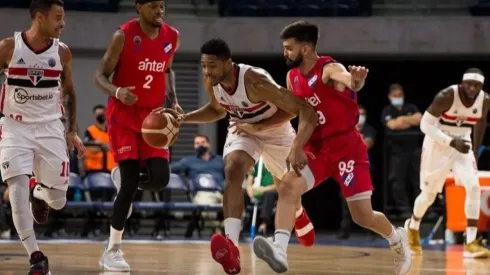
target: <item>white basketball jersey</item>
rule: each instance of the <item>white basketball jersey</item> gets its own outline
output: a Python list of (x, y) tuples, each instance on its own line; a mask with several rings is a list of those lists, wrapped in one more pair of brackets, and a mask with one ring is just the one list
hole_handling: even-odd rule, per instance
[(244, 80), (244, 75), (247, 70), (252, 69), (257, 72), (264, 75), (273, 83), (277, 85), (268, 72), (262, 69), (243, 64), (237, 64), (238, 70), (238, 81), (236, 90), (231, 93), (229, 93), (219, 84), (213, 87), (214, 96), (220, 104), (222, 106), (227, 110), (231, 117), (246, 123), (255, 123), (268, 118), (275, 114), (277, 110), (276, 106), (267, 102), (252, 103), (247, 96), (246, 88), (246, 84)]
[(24, 123), (32, 123), (47, 122), (59, 119), (63, 116), (63, 112), (61, 103), (60, 78), (62, 71), (62, 66), (58, 52), (59, 48), (59, 39), (53, 39), (52, 45), (43, 52), (35, 53), (24, 40), (22, 33), (16, 32), (14, 37), (15, 39), (15, 49), (8, 69), (6, 72), (7, 80), (3, 88), (1, 99), (1, 111), (6, 118), (15, 119)]
[(478, 94), (476, 99), (472, 106), (467, 107), (463, 104), (459, 95), (459, 85), (451, 85), (454, 95), (454, 99), (452, 105), (449, 110), (442, 114), (439, 120), (439, 128), (447, 134), (453, 137), (457, 136), (471, 138), (472, 127), (479, 121), (482, 116), (482, 112), (485, 94), (483, 90)]

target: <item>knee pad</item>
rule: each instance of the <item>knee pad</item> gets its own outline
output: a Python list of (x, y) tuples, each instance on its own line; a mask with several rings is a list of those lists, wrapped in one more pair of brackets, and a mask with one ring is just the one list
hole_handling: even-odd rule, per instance
[(56, 210), (61, 210), (65, 205), (67, 201), (66, 196), (66, 191), (54, 189), (50, 189), (45, 187), (41, 190), (46, 194), (43, 196), (46, 203), (52, 208)]
[[(159, 158), (153, 158), (146, 161), (147, 175), (147, 181), (140, 180), (139, 187), (140, 189), (149, 191), (156, 192), (163, 190), (168, 184), (170, 176), (170, 171), (169, 164), (167, 159)], [(143, 176), (141, 179), (145, 178)]]

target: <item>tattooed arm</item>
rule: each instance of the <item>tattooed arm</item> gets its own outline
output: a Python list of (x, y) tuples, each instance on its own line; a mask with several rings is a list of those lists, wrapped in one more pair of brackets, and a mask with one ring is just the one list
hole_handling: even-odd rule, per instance
[[(175, 78), (175, 73), (172, 69), (173, 60), (174, 56), (173, 55), (169, 62), (168, 69), (166, 73), (166, 89), (167, 97), (169, 104), (170, 108), (171, 108), (178, 112), (182, 114), (184, 113), (181, 107), (179, 106), (176, 93)], [(180, 39), (178, 36), (177, 40), (176, 47), (174, 52), (177, 51), (180, 45)]]
[(66, 136), (69, 149), (72, 150), (76, 148), (78, 152), (78, 158), (82, 157), (85, 151), (85, 147), (82, 142), (78, 135), (77, 104), (76, 95), (72, 79), (72, 67), (71, 69), (72, 56), (71, 52), (67, 45), (60, 42), (59, 53), (63, 69), (61, 77), (61, 83), (62, 87), (61, 91), (63, 103), (65, 110), (68, 123), (68, 130)]
[(63, 67), (61, 78), (62, 88), (61, 92), (62, 96), (62, 100), (65, 111), (68, 124), (68, 132), (78, 132), (77, 110), (77, 106), (76, 95), (72, 79), (72, 71), (71, 67), (72, 55), (70, 50), (66, 44), (60, 42), (60, 54), (61, 60)]
[(0, 74), (2, 73), (4, 69), (7, 69), (12, 57), (15, 46), (14, 38), (10, 37), (2, 40), (0, 40)]

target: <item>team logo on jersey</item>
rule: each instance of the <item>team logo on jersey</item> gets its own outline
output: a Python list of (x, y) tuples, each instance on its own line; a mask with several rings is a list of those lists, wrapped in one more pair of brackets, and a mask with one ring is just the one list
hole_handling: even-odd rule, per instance
[(135, 49), (136, 51), (140, 51), (141, 49), (141, 44), (142, 40), (140, 36), (135, 36), (133, 39), (133, 41), (135, 45)]
[(166, 54), (168, 54), (172, 51), (173, 47), (171, 43), (167, 42), (163, 44), (164, 50)]
[(247, 108), (249, 105), (244, 101), (241, 102), (241, 103), (243, 107)]
[(17, 63), (17, 64), (21, 65), (25, 65), (25, 60), (24, 62), (23, 58), (20, 58)]
[(48, 65), (51, 67), (55, 67), (56, 65), (56, 60), (54, 58), (50, 58), (48, 61)]
[(2, 163), (2, 167), (5, 171), (6, 170), (9, 168), (9, 161), (6, 161)]
[(41, 81), (44, 76), (44, 70), (34, 69), (30, 69), (27, 71), (27, 75), (31, 81), (35, 86)]
[(458, 127), (462, 125), (466, 120), (466, 117), (460, 116), (459, 115), (456, 119), (456, 124)]
[(473, 114), (476, 114), (477, 113), (477, 109), (475, 107), (473, 110)]
[(243, 109), (238, 107), (239, 106), (231, 106), (230, 109), (231, 112), (237, 115), (241, 118), (243, 117), (244, 111)]
[(311, 88), (313, 88), (315, 85), (318, 78), (318, 76), (317, 75), (313, 75), (313, 76), (309, 78), (308, 82), (308, 86)]
[(298, 84), (299, 81), (298, 76), (296, 76), (293, 81), (295, 83), (293, 84)]

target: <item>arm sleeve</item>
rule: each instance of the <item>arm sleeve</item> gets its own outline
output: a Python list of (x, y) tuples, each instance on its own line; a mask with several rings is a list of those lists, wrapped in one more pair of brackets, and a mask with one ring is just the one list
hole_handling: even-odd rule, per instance
[(444, 145), (450, 146), (450, 145), (452, 138), (448, 135), (444, 133), (437, 127), (438, 119), (438, 118), (426, 111), (422, 117), (420, 125), (421, 131), (432, 139)]

